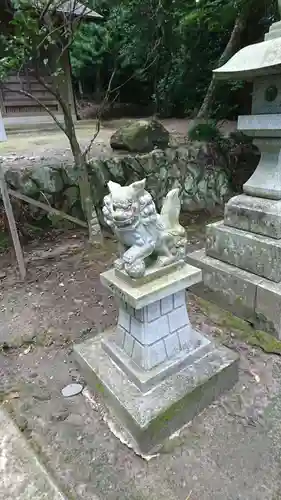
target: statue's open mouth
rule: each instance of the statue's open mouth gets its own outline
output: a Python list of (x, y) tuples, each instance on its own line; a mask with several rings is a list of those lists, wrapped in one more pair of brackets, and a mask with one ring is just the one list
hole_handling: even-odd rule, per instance
[(132, 217), (129, 218), (120, 220), (121, 219), (114, 219), (114, 222), (117, 227), (122, 227), (130, 225), (134, 222), (134, 218)]

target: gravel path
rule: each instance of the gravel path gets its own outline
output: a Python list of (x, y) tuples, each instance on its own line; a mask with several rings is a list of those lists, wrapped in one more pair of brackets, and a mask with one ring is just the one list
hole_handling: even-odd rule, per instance
[[(7, 143), (0, 143), (0, 154), (7, 169), (10, 166), (21, 168), (40, 162), (43, 165), (57, 165), (63, 163), (70, 163), (72, 160), (72, 156), (68, 141), (65, 135), (58, 129), (54, 129), (47, 131), (24, 131), (20, 133), (13, 133), (9, 134)], [(91, 150), (91, 156), (98, 156), (112, 153), (109, 142), (113, 132), (125, 122), (124, 120), (116, 120), (104, 124)], [(184, 119), (180, 120), (172, 119), (162, 121), (163, 125), (169, 130), (173, 143), (181, 143), (185, 142), (188, 129), (192, 124), (191, 120)], [(88, 121), (78, 122), (77, 129), (78, 138), (82, 146), (86, 147), (92, 136), (95, 131), (95, 121)], [(221, 125), (223, 132), (228, 133), (235, 129), (235, 122), (223, 122)]]

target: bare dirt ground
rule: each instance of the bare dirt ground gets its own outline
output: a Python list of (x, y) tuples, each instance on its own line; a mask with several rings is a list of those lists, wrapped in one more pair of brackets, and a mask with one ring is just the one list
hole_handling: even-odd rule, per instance
[[(239, 381), (235, 388), (208, 408), (178, 435), (166, 442), (159, 456), (146, 462), (125, 446), (112, 434), (104, 420), (105, 410), (97, 394), (93, 394), (92, 404), (82, 395), (67, 399), (62, 396), (61, 389), (72, 381), (83, 382), (72, 357), (72, 345), (112, 325), (116, 320), (116, 307), (113, 299), (100, 284), (99, 273), (111, 266), (116, 245), (113, 239), (107, 239), (104, 247), (89, 248), (84, 232), (71, 231), (67, 235), (55, 232), (44, 241), (32, 243), (25, 247), (25, 256), (28, 263), (28, 276), (24, 284), (19, 280), (13, 253), (9, 251), (0, 257), (0, 377), (0, 398), (68, 500), (281, 500), (281, 457), (281, 397), (280, 393), (281, 367), (280, 356), (264, 352), (246, 342), (251, 327), (214, 306), (190, 295), (188, 305), (193, 325), (240, 354), (240, 368)], [(70, 155), (66, 141), (60, 132), (43, 132), (39, 133), (12, 135), (7, 143), (0, 146), (0, 154), (5, 157), (5, 163), (21, 167), (44, 156), (44, 161), (69, 161)], [(207, 214), (185, 216), (191, 251), (204, 245), (204, 225), (214, 219)], [(188, 122), (178, 121), (165, 124), (179, 141), (184, 140)], [(106, 148), (116, 125), (102, 130), (94, 155)], [(78, 133), (81, 141), (87, 141), (92, 130), (89, 122), (86, 128), (81, 127)]]
[[(0, 154), (7, 169), (10, 166), (21, 168), (31, 165), (39, 161), (43, 165), (61, 164), (72, 162), (72, 157), (70, 147), (66, 136), (58, 129), (45, 130), (39, 127), (38, 130), (24, 130), (19, 133), (8, 133), (8, 141), (5, 143), (0, 143)], [(111, 136), (115, 130), (128, 121), (122, 119), (104, 123), (91, 150), (91, 156), (95, 157), (106, 154), (111, 154), (112, 151), (109, 144)], [(192, 120), (182, 119), (168, 119), (162, 121), (163, 125), (169, 130), (173, 143), (180, 144), (186, 142), (186, 137), (189, 129), (192, 124)], [(86, 120), (77, 123), (77, 132), (78, 138), (83, 148), (87, 146), (96, 129), (96, 124), (94, 120)], [(220, 124), (221, 129), (226, 133), (236, 129), (235, 123), (225, 121)]]
[[(160, 455), (147, 463), (120, 442), (110, 431), (104, 420), (104, 407), (96, 394), (92, 406), (82, 394), (65, 400), (60, 390), (71, 381), (83, 381), (72, 358), (72, 345), (115, 323), (116, 309), (113, 298), (100, 285), (99, 274), (111, 265), (116, 242), (108, 238), (105, 247), (88, 248), (84, 233), (74, 232), (63, 238), (58, 236), (39, 244), (35, 243), (24, 248), (28, 264), (28, 278), (23, 284), (19, 281), (12, 252), (1, 257), (0, 356), (1, 397), (22, 431), (69, 500), (254, 500), (281, 500), (280, 458), (281, 446), (281, 399), (280, 395), (281, 365), (279, 356), (265, 353), (241, 340), (241, 333), (247, 326), (218, 309), (190, 296), (188, 304), (193, 324), (240, 354), (240, 378), (235, 388), (206, 410), (177, 436), (167, 441)], [(204, 239), (204, 226), (211, 217), (193, 215), (188, 218), (189, 228), (190, 250), (202, 246)]]

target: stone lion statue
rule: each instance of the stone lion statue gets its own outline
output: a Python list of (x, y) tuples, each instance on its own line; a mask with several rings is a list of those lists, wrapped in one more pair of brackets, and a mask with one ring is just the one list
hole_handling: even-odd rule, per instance
[(146, 180), (142, 179), (126, 187), (114, 182), (108, 182), (109, 195), (105, 196), (103, 210), (105, 221), (113, 230), (120, 244), (120, 256), (115, 262), (115, 268), (126, 271), (129, 276), (136, 278), (144, 276), (147, 267), (153, 264), (163, 267), (180, 260), (184, 259), (186, 251), (186, 234), (184, 229), (179, 223), (179, 216), (181, 207), (178, 188), (171, 190), (166, 197), (160, 214), (157, 213), (152, 197), (145, 189)]

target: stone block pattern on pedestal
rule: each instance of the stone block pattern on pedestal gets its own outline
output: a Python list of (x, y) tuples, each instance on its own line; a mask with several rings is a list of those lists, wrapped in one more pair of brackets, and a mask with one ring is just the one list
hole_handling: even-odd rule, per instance
[(145, 370), (149, 370), (166, 361), (172, 358), (183, 350), (187, 352), (196, 349), (199, 343), (198, 338), (194, 337), (186, 307), (186, 300), (185, 291), (183, 290), (148, 305), (141, 309), (137, 310), (128, 305), (124, 302), (120, 302), (118, 324), (116, 330), (116, 334), (113, 338), (115, 343), (135, 362), (137, 366)]

